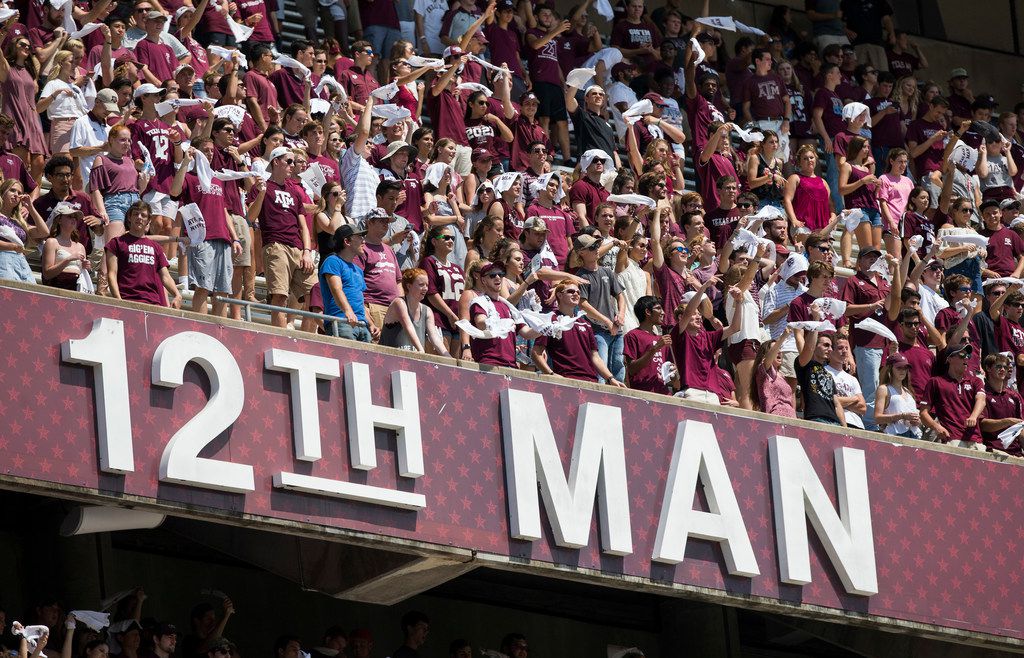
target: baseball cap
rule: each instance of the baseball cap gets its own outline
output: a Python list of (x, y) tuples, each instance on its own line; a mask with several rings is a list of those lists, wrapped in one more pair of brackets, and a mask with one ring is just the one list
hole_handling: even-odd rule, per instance
[(102, 106), (111, 113), (120, 114), (121, 110), (118, 104), (118, 97), (116, 92), (112, 89), (108, 88), (104, 88), (97, 92), (95, 100), (96, 103)]
[(869, 246), (858, 253), (858, 259), (874, 254), (874, 255), (881, 256), (882, 252), (878, 247)]
[(969, 77), (968, 73), (966, 69), (962, 67), (958, 67), (951, 70), (950, 75), (950, 79)]
[(998, 200), (990, 198), (982, 202), (979, 207), (979, 211), (983, 211), (992, 207), (999, 208), (1002, 206)]
[(137, 99), (145, 95), (153, 95), (162, 93), (162, 90), (152, 83), (145, 83), (136, 88), (133, 94), (133, 98)]
[(971, 110), (982, 109), (994, 109), (998, 107), (998, 103), (995, 98), (995, 97), (989, 94), (981, 94), (975, 98), (971, 106)]
[(622, 61), (612, 66), (611, 73), (613, 78), (637, 67), (634, 64), (628, 61)]
[(949, 348), (947, 356), (950, 358), (957, 357), (966, 359), (970, 358), (973, 352), (973, 347), (968, 341), (956, 346)]
[(170, 635), (177, 635), (178, 633), (176, 628), (174, 625), (167, 623), (158, 624), (154, 633), (154, 637), (160, 637)]
[(527, 91), (520, 96), (519, 101), (520, 105), (524, 104), (528, 102), (539, 102), (539, 98), (531, 91)]
[(576, 250), (588, 250), (599, 244), (601, 240), (598, 238), (588, 234), (582, 234), (575, 238), (574, 243)]
[(284, 146), (279, 146), (272, 151), (268, 157), (268, 161), (272, 161), (284, 156), (292, 154), (292, 149), (288, 147)]
[(549, 230), (544, 219), (538, 216), (534, 216), (527, 218), (524, 224), (524, 230), (533, 230), (542, 232), (546, 232)]
[(513, 0), (500, 0), (496, 5), (497, 9), (514, 8), (514, 4)]
[(82, 216), (83, 214), (81, 210), (68, 202), (58, 202), (50, 213), (49, 219), (51, 220), (59, 216), (64, 215), (74, 216), (75, 215)]
[(180, 73), (186, 70), (190, 70), (195, 75), (195, 70), (193, 66), (187, 63), (178, 66), (174, 71), (174, 75), (175, 77)]
[(226, 638), (221, 637), (217, 639), (208, 646), (208, 652), (213, 653), (219, 651), (223, 651), (231, 654), (235, 649), (236, 645)]
[(174, 16), (175, 21), (179, 21), (184, 14), (196, 11), (193, 7), (186, 6), (182, 6), (175, 11)]
[(505, 268), (502, 263), (493, 262), (489, 262), (481, 268), (479, 273), (481, 277), (485, 277), (493, 272), (501, 272), (503, 276), (505, 272)]
[(472, 151), (471, 157), (471, 161), (474, 162), (489, 160), (493, 160), (494, 158), (493, 154), (486, 149), (482, 148), (477, 148)]
[(145, 16), (146, 20), (155, 20), (157, 19), (166, 21), (168, 18), (166, 15), (156, 10), (148, 12)]
[(459, 57), (463, 55), (464, 51), (460, 47), (456, 46), (445, 47), (445, 49), (443, 52), (443, 58), (447, 59), (451, 57)]
[(395, 218), (384, 209), (379, 207), (376, 207), (370, 211), (365, 215), (360, 223), (360, 227), (365, 229), (366, 225), (370, 220), (379, 219), (385, 220), (389, 223)]
[(927, 265), (926, 269), (935, 270), (941, 270), (945, 268), (941, 260), (934, 259)]
[(663, 97), (659, 94), (655, 92), (649, 92), (642, 97), (642, 99), (646, 99), (651, 101), (654, 105), (663, 107), (667, 107), (668, 105)]
[(336, 245), (340, 247), (344, 239), (358, 235), (365, 235), (367, 231), (364, 225), (360, 224), (359, 226), (348, 224), (343, 224), (336, 229), (333, 236)]
[(482, 30), (477, 30), (474, 34), (472, 38), (474, 38), (483, 45), (489, 42), (485, 34)]
[(891, 367), (910, 366), (909, 362), (905, 355), (899, 352), (895, 352), (887, 356), (886, 365)]
[(1008, 198), (999, 203), (999, 207), (1001, 210), (1014, 209), (1021, 209), (1021, 204), (1019, 200), (1012, 198)]

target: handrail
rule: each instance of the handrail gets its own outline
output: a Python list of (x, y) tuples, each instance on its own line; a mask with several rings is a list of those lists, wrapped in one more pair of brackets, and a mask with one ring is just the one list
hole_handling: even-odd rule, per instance
[[(274, 312), (280, 312), (320, 320), (326, 324), (333, 324), (344, 322), (344, 318), (304, 310), (288, 308), (265, 303), (222, 296), (217, 300), (230, 304), (236, 304), (243, 307), (243, 312), (246, 321), (252, 322), (252, 314), (251, 312), (253, 308)], [(364, 322), (360, 321), (355, 326), (366, 326)]]

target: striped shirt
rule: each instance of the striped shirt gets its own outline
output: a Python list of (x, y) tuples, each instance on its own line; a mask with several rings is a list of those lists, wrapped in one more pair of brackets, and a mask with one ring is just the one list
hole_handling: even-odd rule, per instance
[[(774, 285), (761, 290), (762, 306), (762, 321), (769, 315), (777, 309), (788, 305), (805, 291), (803, 287), (794, 288), (790, 286), (783, 280)], [(788, 321), (788, 314), (783, 314), (781, 318), (767, 327), (773, 340), (779, 338)], [(783, 344), (782, 352), (796, 352), (796, 340), (791, 334)]]
[(346, 214), (357, 221), (361, 220), (371, 211), (377, 207), (376, 196), (376, 190), (381, 179), (378, 171), (361, 155), (354, 148), (348, 148), (341, 159), (341, 167), (340, 172), (342, 184), (347, 193)]

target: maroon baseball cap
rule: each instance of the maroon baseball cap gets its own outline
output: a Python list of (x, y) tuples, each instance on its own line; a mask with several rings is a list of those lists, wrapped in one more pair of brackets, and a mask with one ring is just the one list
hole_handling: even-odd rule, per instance
[(487, 160), (493, 160), (494, 158), (493, 154), (486, 149), (482, 148), (477, 148), (472, 151), (471, 157), (471, 161), (475, 162)]
[(649, 92), (642, 97), (642, 99), (646, 99), (651, 101), (655, 105), (663, 107), (667, 107), (668, 105), (665, 100), (660, 94), (653, 92)]
[(887, 358), (886, 363), (887, 366), (896, 367), (909, 367), (909, 362), (905, 355), (898, 352), (890, 354)]

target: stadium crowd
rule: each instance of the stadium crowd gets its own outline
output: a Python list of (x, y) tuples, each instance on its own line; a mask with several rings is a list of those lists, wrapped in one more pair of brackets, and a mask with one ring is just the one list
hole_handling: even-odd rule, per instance
[[(1019, 217), (1024, 173), (1024, 103), (999, 114), (995, 97), (972, 91), (968, 71), (956, 67), (940, 84), (921, 76), (926, 54), (894, 24), (888, 1), (806, 0), (810, 32), (801, 32), (781, 5), (760, 29), (723, 16), (685, 15), (676, 0), (654, 8), (639, 0), (586, 0), (564, 13), (542, 1), (300, 0), (308, 38), (282, 44), (276, 0), (44, 0), (21, 0), (0, 11), (3, 52), (0, 69), (0, 277), (178, 308), (186, 290), (195, 312), (241, 317), (240, 300), (255, 301), (258, 276), (275, 323), (361, 341), (788, 416), (1024, 456), (1018, 436), (1023, 418), (1016, 382), (1024, 373), (1024, 218)], [(593, 21), (598, 15), (612, 27), (604, 36)]]
[[(106, 600), (105, 611), (79, 610), (65, 611), (58, 599), (42, 598), (27, 611), (24, 624), (0, 605), (0, 648), (7, 655), (23, 658), (241, 658), (243, 650), (277, 658), (369, 658), (386, 655), (392, 658), (416, 658), (422, 655), (442, 655), (443, 649), (429, 646), (430, 618), (419, 610), (408, 610), (399, 621), (403, 643), (388, 654), (375, 641), (373, 631), (364, 627), (349, 629), (341, 625), (332, 625), (318, 638), (310, 642), (295, 634), (283, 634), (276, 638), (272, 647), (239, 646), (225, 636), (235, 610), (234, 603), (221, 592), (212, 589), (210, 598), (219, 599), (216, 606), (207, 601), (196, 604), (190, 611), (188, 631), (179, 630), (176, 625), (142, 615), (145, 590), (138, 588), (117, 601)], [(510, 632), (501, 637), (495, 648), (478, 648), (478, 654), (488, 658), (525, 658), (531, 651), (526, 636), (518, 632)], [(447, 643), (449, 658), (473, 658), (473, 646), (466, 639), (455, 639)], [(640, 648), (608, 646), (610, 658), (645, 658)]]

